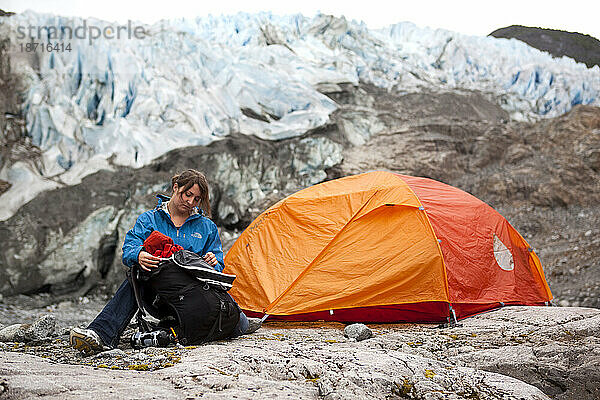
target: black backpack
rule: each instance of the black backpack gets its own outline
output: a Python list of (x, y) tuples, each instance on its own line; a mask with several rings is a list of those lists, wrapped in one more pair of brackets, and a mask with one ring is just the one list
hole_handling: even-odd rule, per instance
[(235, 276), (221, 273), (216, 271), (195, 253), (185, 250), (177, 252), (167, 260), (161, 261), (158, 267), (150, 272), (144, 271), (139, 267), (132, 271), (130, 278), (138, 305), (138, 325), (141, 331), (152, 331), (158, 329), (174, 329), (180, 344), (199, 344), (230, 337), (240, 318), (240, 308), (227, 292), (231, 287)]

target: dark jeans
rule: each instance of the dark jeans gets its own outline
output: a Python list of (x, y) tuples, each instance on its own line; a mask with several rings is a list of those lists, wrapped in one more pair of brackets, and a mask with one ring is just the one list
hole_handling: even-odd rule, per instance
[(105, 345), (115, 348), (118, 344), (121, 335), (128, 325), (137, 310), (137, 305), (133, 290), (128, 280), (125, 280), (118, 289), (115, 294), (102, 310), (90, 324), (87, 328), (94, 330), (100, 337)]
[[(138, 308), (133, 290), (128, 280), (125, 280), (118, 289), (115, 294), (98, 315), (90, 324), (87, 328), (94, 330), (100, 337), (105, 345), (116, 348), (119, 342), (120, 337), (130, 322)], [(231, 338), (235, 338), (244, 334), (248, 328), (248, 319), (244, 313), (240, 311), (240, 320), (232, 333)]]

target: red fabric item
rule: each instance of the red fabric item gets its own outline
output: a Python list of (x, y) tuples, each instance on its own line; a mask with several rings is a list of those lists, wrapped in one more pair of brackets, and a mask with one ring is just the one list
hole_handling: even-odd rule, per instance
[(154, 230), (148, 237), (143, 244), (144, 249), (149, 253), (157, 257), (166, 258), (170, 257), (174, 253), (183, 249), (184, 248), (174, 243), (172, 239), (158, 231)]

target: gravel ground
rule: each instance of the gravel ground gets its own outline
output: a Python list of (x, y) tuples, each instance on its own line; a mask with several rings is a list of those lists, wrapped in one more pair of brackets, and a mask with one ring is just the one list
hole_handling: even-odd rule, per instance
[[(128, 340), (137, 329), (133, 322), (125, 331), (117, 348), (90, 356), (83, 354), (69, 345), (69, 331), (73, 326), (86, 327), (101, 310), (109, 299), (103, 295), (74, 298), (64, 297), (58, 300), (48, 294), (44, 293), (29, 296), (21, 295), (6, 297), (0, 300), (0, 329), (15, 324), (31, 324), (45, 315), (51, 315), (56, 321), (55, 333), (45, 340), (26, 342), (0, 342), (0, 351), (23, 353), (38, 356), (55, 363), (87, 366), (117, 370), (153, 371), (172, 366), (180, 362), (183, 357), (199, 346), (189, 346), (173, 345), (166, 348), (157, 348), (151, 347), (138, 350), (132, 348)], [(300, 329), (320, 329), (335, 332), (337, 340), (331, 339), (331, 343), (346, 340), (341, 337), (345, 325), (337, 323), (292, 323), (270, 322), (263, 330), (265, 340), (282, 340), (284, 334), (279, 331), (288, 332)], [(234, 340), (248, 340), (247, 336)], [(227, 340), (215, 343), (227, 344)]]
[(0, 343), (0, 350), (19, 352), (39, 356), (50, 361), (63, 364), (87, 365), (99, 368), (141, 370), (155, 370), (171, 366), (180, 361), (182, 354), (196, 346), (174, 346), (167, 348), (148, 348), (137, 350), (130, 347), (129, 339), (135, 331), (135, 325), (131, 324), (124, 333), (117, 349), (90, 356), (86, 356), (69, 346), (69, 332), (71, 328), (76, 326), (85, 327), (97, 314), (102, 308), (108, 299), (103, 296), (98, 296), (75, 298), (64, 298), (56, 303), (53, 298), (45, 293), (31, 296), (22, 295), (4, 298), (0, 304), (0, 327), (5, 327), (16, 323), (30, 324), (44, 315), (50, 315), (56, 318), (56, 327), (55, 334), (49, 339), (24, 343), (20, 342), (14, 342)]

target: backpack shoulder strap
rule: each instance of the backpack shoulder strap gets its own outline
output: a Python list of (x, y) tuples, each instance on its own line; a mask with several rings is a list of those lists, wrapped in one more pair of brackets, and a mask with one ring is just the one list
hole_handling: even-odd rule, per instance
[(138, 312), (142, 315), (138, 315), (137, 322), (141, 329), (147, 332), (152, 330), (147, 321), (149, 317), (149, 313), (145, 309), (142, 299), (141, 294), (141, 289), (139, 279), (139, 268), (137, 264), (134, 264), (127, 272), (127, 278), (133, 290), (136, 303), (138, 307)]

